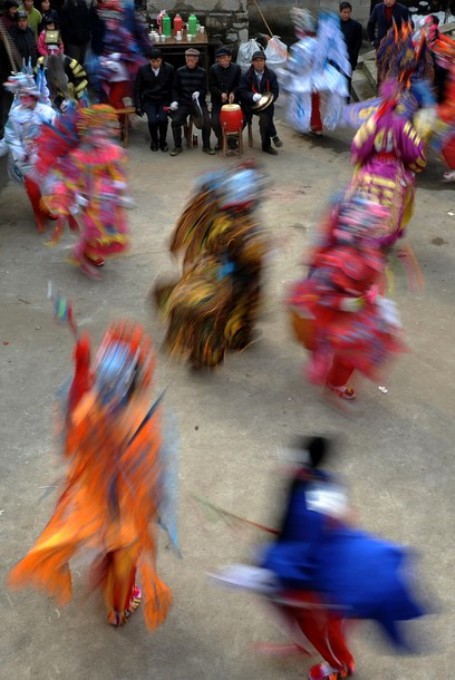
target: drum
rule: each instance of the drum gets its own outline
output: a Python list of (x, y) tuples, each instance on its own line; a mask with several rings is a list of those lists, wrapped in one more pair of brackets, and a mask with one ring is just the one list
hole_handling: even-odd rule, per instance
[(226, 134), (236, 133), (242, 130), (243, 124), (243, 113), (241, 107), (237, 104), (227, 104), (222, 106), (220, 113), (220, 123)]

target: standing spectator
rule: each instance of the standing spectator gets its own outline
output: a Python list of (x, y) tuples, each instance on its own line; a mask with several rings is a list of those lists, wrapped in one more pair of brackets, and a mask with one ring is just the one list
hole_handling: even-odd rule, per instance
[(44, 29), (40, 32), (37, 44), (39, 54), (45, 57), (48, 53), (48, 44), (58, 44), (60, 53), (64, 55), (64, 46), (60, 36), (60, 32), (57, 30), (55, 21), (50, 17), (45, 17), (41, 25), (44, 25)]
[[(248, 71), (244, 74), (241, 77), (238, 89), (238, 94), (245, 116), (245, 124), (252, 121), (253, 114), (258, 115), (259, 119), (259, 126), (262, 143), (262, 151), (276, 156), (278, 152), (271, 146), (272, 139), (276, 147), (281, 147), (282, 143), (277, 134), (273, 119), (274, 113), (274, 103), (277, 99), (279, 95), (279, 86), (275, 73), (265, 65), (266, 57), (264, 52), (260, 50), (253, 53), (252, 60), (252, 65)], [(273, 97), (273, 101), (270, 105), (258, 112), (255, 111), (253, 107), (261, 99), (262, 95), (267, 93), (272, 93)]]
[(166, 140), (168, 125), (168, 117), (164, 108), (170, 105), (172, 93), (172, 87), (174, 76), (174, 68), (169, 64), (163, 61), (161, 51), (156, 48), (152, 48), (149, 53), (149, 63), (140, 68), (135, 80), (134, 95), (136, 111), (137, 115), (141, 116), (146, 113), (151, 139), (150, 149), (155, 152), (159, 148), (164, 152), (168, 151)]
[[(359, 52), (362, 44), (362, 25), (357, 21), (351, 18), (352, 10), (352, 5), (346, 1), (341, 2), (339, 7), (340, 21), (340, 28), (344, 38), (347, 48), (349, 61), (351, 66), (352, 72), (355, 70), (357, 65)], [(352, 77), (347, 77), (348, 82), (349, 92), (351, 94), (351, 87)]]
[(212, 110), (211, 113), (212, 127), (217, 139), (217, 144), (214, 151), (220, 151), (223, 147), (223, 143), (222, 130), (220, 122), (220, 112), (223, 105), (235, 102), (237, 98), (237, 89), (240, 81), (241, 73), (240, 65), (232, 63), (232, 54), (230, 48), (223, 46), (216, 50), (216, 63), (210, 68), (209, 75), (209, 88), (211, 95)]
[(85, 60), (85, 56), (91, 33), (90, 13), (85, 0), (65, 0), (65, 1), (60, 13), (60, 26), (66, 54), (76, 60), (79, 64), (83, 65)]
[(34, 6), (33, 0), (24, 0), (23, 5), (18, 9), (23, 10), (27, 13), (28, 17), (28, 26), (33, 31), (36, 41), (38, 38), (38, 32), (39, 26), (42, 20), (42, 16), (40, 12)]
[(4, 13), (0, 20), (4, 28), (9, 31), (11, 26), (16, 23), (16, 15), (19, 7), (19, 3), (15, 0), (4, 0), (3, 7)]
[(50, 0), (41, 0), (40, 5), (40, 11), (42, 16), (42, 20), (39, 26), (39, 33), (46, 29), (46, 22), (53, 22), (55, 25), (55, 29), (57, 29), (59, 25), (59, 19), (58, 12), (50, 6)]
[[(10, 44), (12, 41), (9, 37), (9, 30), (11, 26), (16, 25), (16, 15), (18, 10), (19, 4), (16, 0), (5, 0), (3, 4), (4, 13), (0, 20), (1, 27), (0, 46), (0, 83), (4, 83), (8, 78), (12, 70), (16, 70), (19, 65), (14, 63), (14, 58), (11, 54)], [(0, 85), (0, 138), (2, 138), (4, 133), (4, 129), (9, 113), (13, 99), (13, 95), (4, 87)]]
[(200, 53), (197, 49), (190, 48), (185, 51), (185, 59), (186, 65), (177, 69), (172, 88), (172, 102), (170, 108), (173, 113), (172, 129), (174, 138), (174, 148), (170, 155), (176, 156), (183, 152), (181, 128), (188, 116), (192, 116), (202, 113), (202, 126), (203, 152), (213, 156), (215, 152), (210, 145), (211, 123), (206, 103), (207, 85), (207, 71), (198, 65)]
[(10, 34), (18, 51), (26, 64), (30, 60), (33, 67), (36, 65), (38, 53), (37, 52), (37, 43), (33, 31), (28, 25), (28, 13), (22, 9), (17, 12), (17, 24), (11, 26), (10, 30)]
[(407, 8), (394, 0), (383, 0), (383, 2), (376, 4), (371, 13), (367, 26), (368, 38), (371, 44), (377, 49), (381, 41), (395, 21), (398, 29), (400, 29), (402, 24), (407, 22), (411, 19)]

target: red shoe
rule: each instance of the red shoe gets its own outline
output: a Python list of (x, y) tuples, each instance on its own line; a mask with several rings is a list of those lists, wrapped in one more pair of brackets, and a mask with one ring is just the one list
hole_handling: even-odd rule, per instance
[(352, 400), (356, 398), (356, 393), (354, 389), (350, 386), (344, 386), (340, 387), (328, 385), (325, 386), (340, 398), (346, 400)]

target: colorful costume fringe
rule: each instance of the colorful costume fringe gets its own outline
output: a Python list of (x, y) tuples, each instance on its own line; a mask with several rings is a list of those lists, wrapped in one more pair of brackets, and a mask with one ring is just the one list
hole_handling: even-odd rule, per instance
[(353, 371), (357, 370), (368, 378), (376, 379), (389, 356), (405, 350), (396, 309), (392, 302), (378, 295), (378, 287), (384, 276), (386, 263), (381, 241), (381, 226), (387, 213), (377, 204), (360, 196), (353, 196), (336, 207), (331, 232), (325, 235), (324, 245), (314, 253), (311, 259), (309, 276), (293, 285), (287, 297), (296, 338), (312, 353), (306, 372), (312, 382), (325, 385), (338, 391), (345, 389)]
[(90, 345), (87, 335), (78, 340), (75, 350), (76, 372), (67, 396), (63, 423), (64, 437), (64, 455), (69, 464), (63, 489), (49, 523), (30, 551), (12, 570), (9, 577), (9, 584), (14, 587), (33, 585), (44, 590), (64, 604), (70, 600), (72, 592), (69, 560), (82, 547), (94, 548), (99, 552), (92, 571), (93, 585), (102, 587), (110, 624), (117, 625), (123, 624), (138, 605), (141, 593), (136, 585), (136, 569), (143, 588), (144, 615), (148, 627), (152, 629), (164, 622), (172, 600), (171, 593), (156, 573), (156, 525), (163, 492), (163, 469), (160, 400), (150, 408), (146, 393), (152, 379), (154, 363), (150, 339), (137, 324), (112, 324), (104, 337), (94, 367), (90, 363)]
[(260, 174), (251, 168), (240, 166), (231, 173), (219, 173), (203, 177), (201, 186), (176, 225), (170, 249), (173, 254), (183, 252), (183, 273), (179, 281), (157, 286), (154, 293), (158, 306), (169, 323), (164, 345), (171, 355), (189, 358), (194, 368), (207, 367), (213, 368), (223, 360), (226, 349), (237, 350), (245, 348), (252, 340), (259, 307), (262, 266), (267, 248), (265, 235), (251, 212), (257, 201), (257, 192), (260, 187)]

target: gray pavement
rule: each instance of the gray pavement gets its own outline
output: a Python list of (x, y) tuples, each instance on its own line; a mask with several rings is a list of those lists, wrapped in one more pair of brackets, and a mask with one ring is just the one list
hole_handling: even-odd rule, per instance
[[(281, 481), (277, 450), (294, 433), (326, 433), (340, 436), (340, 454), (333, 467), (346, 475), (361, 526), (418, 550), (423, 597), (435, 606), (435, 613), (416, 625), (425, 644), (425, 654), (403, 658), (392, 654), (379, 642), (373, 627), (361, 624), (353, 630), (352, 644), (358, 663), (358, 679), (419, 680), (449, 677), (454, 669), (454, 485), (453, 470), (455, 354), (453, 350), (455, 278), (455, 199), (453, 186), (440, 183), (443, 167), (435, 158), (418, 182), (417, 202), (409, 234), (426, 279), (426, 289), (416, 294), (408, 290), (403, 270), (395, 266), (395, 295), (401, 310), (410, 351), (396, 362), (385, 382), (387, 393), (379, 392), (377, 384), (362, 382), (359, 387), (360, 415), (351, 421), (328, 409), (302, 375), (304, 351), (292, 341), (282, 300), (286, 286), (300, 274), (300, 262), (313, 225), (330, 195), (350, 179), (349, 132), (331, 133), (319, 140), (298, 135), (278, 121), (284, 147), (274, 159), (260, 152), (258, 130), (251, 154), (263, 161), (273, 183), (260, 214), (276, 245), (268, 272), (261, 340), (248, 352), (228, 357), (224, 367), (212, 376), (191, 376), (185, 367), (159, 354), (158, 389), (167, 388), (166, 399), (178, 416), (182, 444), (181, 455), (180, 526), (183, 560), (176, 559), (161, 541), (159, 572), (174, 590), (175, 604), (167, 623), (151, 635), (138, 612), (124, 629), (114, 630), (105, 624), (103, 604), (97, 595), (86, 596), (83, 575), (89, 557), (83, 554), (74, 561), (74, 600), (64, 609), (35, 591), (10, 592), (3, 584), (0, 590), (3, 623), (0, 647), (0, 678), (19, 680), (227, 680), (295, 680), (305, 677), (309, 662), (302, 658), (274, 659), (259, 657), (250, 650), (255, 641), (283, 640), (259, 601), (248, 595), (223, 592), (208, 583), (205, 573), (221, 565), (250, 556), (252, 547), (265, 539), (258, 531), (234, 531), (206, 516), (190, 495), (194, 492), (227, 509), (265, 524), (272, 522)], [(0, 193), (0, 319), (2, 452), (0, 459), (1, 583), (12, 564), (25, 553), (48, 519), (55, 501), (55, 490), (43, 499), (46, 488), (55, 484), (61, 471), (52, 438), (51, 412), (55, 390), (70, 372), (72, 340), (68, 331), (55, 325), (46, 295), (48, 279), (73, 300), (79, 323), (98, 341), (110, 320), (126, 314), (144, 323), (159, 347), (164, 328), (145, 300), (154, 278), (174, 270), (167, 252), (167, 239), (198, 173), (233, 161), (203, 155), (200, 147), (175, 158), (149, 151), (145, 122), (134, 122), (129, 149), (131, 188), (137, 206), (131, 211), (132, 249), (127, 256), (106, 264), (103, 282), (91, 282), (65, 261), (73, 239), (68, 233), (56, 248), (47, 247), (35, 230), (28, 202), (20, 187), (9, 184)]]

